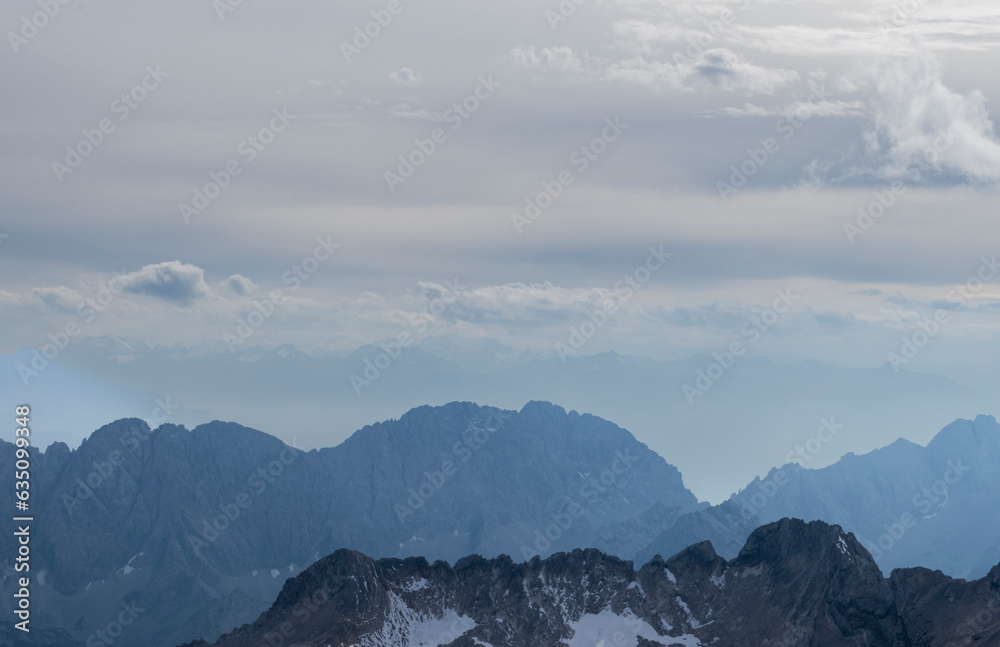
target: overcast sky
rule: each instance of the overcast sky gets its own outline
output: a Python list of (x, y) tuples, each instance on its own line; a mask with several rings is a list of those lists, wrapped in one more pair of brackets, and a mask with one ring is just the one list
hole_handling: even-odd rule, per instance
[[(1000, 274), (953, 299), (955, 286), (988, 275), (1000, 242), (1000, 146), (993, 119), (1000, 93), (1000, 6), (991, 0), (839, 2), (758, 0), (722, 3), (673, 1), (494, 2), (380, 1), (358, 3), (245, 0), (238, 6), (206, 0), (148, 4), (111, 0), (72, 1), (47, 19), (35, 1), (11, 0), (0, 11), (8, 42), (1, 55), (0, 168), (0, 341), (3, 350), (46, 343), (48, 334), (76, 321), (86, 336), (110, 333), (166, 345), (216, 343), (269, 294), (282, 290), (276, 312), (254, 341), (341, 348), (394, 336), (456, 282), (459, 297), (434, 318), (430, 332), (495, 337), (507, 344), (549, 352), (595, 309), (616, 296), (620, 307), (587, 348), (666, 357), (722, 350), (785, 289), (800, 296), (753, 352), (788, 361), (810, 358), (861, 366), (879, 366), (940, 309), (951, 313), (937, 338), (908, 367), (983, 380), (1000, 347)], [(614, 286), (646, 263), (650, 246), (672, 255), (633, 296), (624, 300)], [(121, 291), (92, 318), (86, 306), (117, 273)], [(545, 191), (547, 208), (532, 211), (527, 202)]]

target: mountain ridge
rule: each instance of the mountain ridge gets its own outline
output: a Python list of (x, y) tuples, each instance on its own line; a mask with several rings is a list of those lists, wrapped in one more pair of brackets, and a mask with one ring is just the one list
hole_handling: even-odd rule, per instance
[[(716, 555), (710, 542), (697, 543), (665, 560), (659, 554), (641, 566), (588, 548), (518, 563), (505, 555), (489, 559), (469, 555), (454, 565), (417, 558), (375, 560), (355, 551), (342, 550), (325, 557), (297, 577), (288, 580), (272, 606), (255, 621), (221, 637), (212, 647), (234, 647), (261, 643), (276, 636), (302, 647), (317, 645), (385, 647), (484, 645), (507, 647), (599, 644), (614, 637), (614, 645), (646, 646), (723, 644), (732, 647), (768, 644), (805, 644), (830, 647), (865, 644), (923, 647), (967, 644), (976, 633), (989, 645), (1000, 639), (1000, 622), (977, 622), (983, 610), (1000, 609), (1000, 564), (986, 578), (973, 582), (958, 581), (927, 569), (900, 569), (885, 579), (867, 551), (852, 534), (835, 525), (784, 518), (755, 530), (738, 556), (728, 561)], [(203, 647), (208, 644), (198, 640), (183, 647)]]

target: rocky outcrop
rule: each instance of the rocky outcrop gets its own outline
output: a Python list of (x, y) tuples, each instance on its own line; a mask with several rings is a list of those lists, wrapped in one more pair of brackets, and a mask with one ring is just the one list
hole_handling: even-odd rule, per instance
[(708, 541), (694, 545), (665, 561), (658, 555), (635, 572), (631, 563), (593, 550), (578, 550), (518, 564), (507, 558), (467, 557), (452, 567), (442, 561), (431, 565), (425, 560), (374, 560), (350, 551), (337, 551), (287, 583), (274, 605), (255, 622), (221, 638), (213, 647), (242, 647), (279, 642), (304, 647), (427, 647), (489, 645), (496, 647), (579, 647), (606, 644), (652, 647), (695, 646), (757, 647), (762, 645), (935, 647), (1000, 644), (1000, 621), (989, 625), (985, 614), (1000, 602), (1000, 565), (985, 580), (966, 582), (921, 569), (899, 570), (886, 580), (870, 555), (853, 535), (826, 523), (784, 519), (755, 530), (735, 560), (718, 557)]

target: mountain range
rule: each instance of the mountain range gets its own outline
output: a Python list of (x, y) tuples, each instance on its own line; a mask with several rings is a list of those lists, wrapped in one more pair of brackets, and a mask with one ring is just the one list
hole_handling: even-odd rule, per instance
[[(808, 439), (826, 418), (844, 427), (809, 460), (809, 467), (831, 464), (848, 451), (868, 452), (904, 437), (922, 444), (956, 418), (996, 411), (998, 399), (983, 382), (963, 385), (936, 375), (882, 367), (839, 367), (816, 361), (783, 363), (762, 357), (743, 357), (718, 375), (711, 354), (664, 360), (610, 353), (559, 358), (511, 348), (491, 339), (463, 339), (452, 336), (432, 337), (415, 342), (394, 358), (385, 357), (381, 344), (363, 345), (349, 350), (305, 352), (291, 345), (239, 348), (151, 346), (138, 341), (110, 336), (84, 339), (69, 346), (26, 388), (22, 388), (15, 367), (33, 352), (28, 348), (0, 358), (0, 405), (6, 397), (36, 405), (41, 442), (51, 437), (42, 417), (72, 411), (82, 425), (66, 414), (57, 419), (57, 430), (83, 435), (113, 419), (132, 417), (153, 420), (154, 398), (168, 399), (174, 408), (166, 422), (192, 427), (215, 419), (240, 421), (301, 447), (318, 448), (338, 445), (358, 429), (374, 421), (396, 418), (415, 407), (461, 401), (485, 402), (512, 410), (531, 400), (550, 401), (614, 421), (686, 473), (686, 485), (703, 500), (719, 503), (773, 466), (785, 464), (788, 453)], [(699, 385), (703, 395), (686, 396), (685, 388)], [(65, 399), (69, 393), (88, 394), (67, 406)], [(288, 426), (286, 411), (294, 411), (296, 425)], [(137, 397), (125, 398), (121, 389), (135, 390)], [(384, 370), (371, 368), (377, 360)]]
[[(123, 419), (98, 429), (74, 451), (57, 442), (32, 457), (38, 480), (33, 498), (37, 519), (35, 569), (38, 624), (70, 641), (88, 642), (130, 604), (144, 610), (114, 644), (170, 647), (194, 639), (212, 640), (266, 612), (286, 581), (326, 555), (344, 548), (377, 558), (420, 557), (454, 564), (472, 554), (491, 560), (505, 554), (521, 562), (583, 548), (642, 564), (708, 540), (723, 559), (735, 559), (756, 528), (777, 515), (838, 522), (875, 556), (880, 567), (929, 565), (965, 578), (986, 576), (1000, 536), (993, 513), (1000, 502), (1000, 425), (987, 416), (948, 425), (926, 448), (903, 442), (817, 470), (789, 464), (752, 483), (720, 506), (700, 502), (684, 485), (679, 471), (625, 430), (606, 420), (533, 401), (517, 412), (458, 402), (438, 407), (421, 406), (396, 419), (364, 427), (337, 447), (303, 452), (263, 433), (231, 423), (214, 422), (190, 429), (168, 423), (151, 430), (141, 419)], [(14, 445), (0, 441), (0, 473), (8, 481), (13, 473)], [(0, 536), (0, 554), (9, 565), (16, 547), (11, 536)], [(3, 571), (4, 591), (13, 585), (13, 572)], [(12, 515), (11, 503), (3, 503), (0, 512)]]

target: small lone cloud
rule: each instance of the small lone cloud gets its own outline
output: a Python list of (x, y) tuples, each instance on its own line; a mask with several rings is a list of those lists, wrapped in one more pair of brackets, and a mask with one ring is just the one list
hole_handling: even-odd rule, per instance
[(423, 81), (423, 77), (422, 77), (412, 69), (408, 67), (403, 68), (390, 74), (389, 77), (391, 81), (400, 86), (411, 87), (418, 85)]

